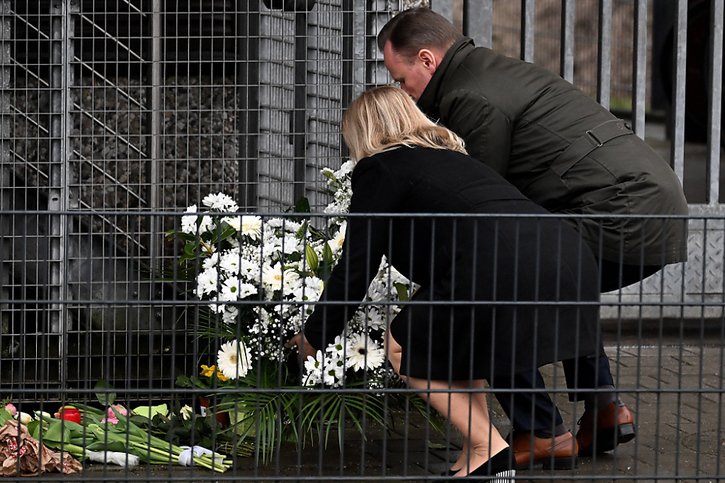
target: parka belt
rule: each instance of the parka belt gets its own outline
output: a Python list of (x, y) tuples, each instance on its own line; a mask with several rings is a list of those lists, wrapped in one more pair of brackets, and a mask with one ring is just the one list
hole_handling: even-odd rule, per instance
[(602, 123), (587, 131), (573, 142), (555, 158), (551, 165), (551, 169), (561, 177), (573, 166), (579, 161), (591, 152), (611, 140), (623, 136), (634, 134), (629, 123), (618, 119), (614, 119)]

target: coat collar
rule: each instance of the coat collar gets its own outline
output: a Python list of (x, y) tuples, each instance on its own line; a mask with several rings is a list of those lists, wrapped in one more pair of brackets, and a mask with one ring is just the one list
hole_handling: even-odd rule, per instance
[(462, 37), (449, 48), (418, 101), (418, 107), (426, 114), (434, 118), (439, 118), (439, 108), (441, 95), (439, 93), (440, 88), (447, 73), (455, 71), (457, 67), (463, 60), (469, 51), (475, 48), (473, 40), (467, 37)]

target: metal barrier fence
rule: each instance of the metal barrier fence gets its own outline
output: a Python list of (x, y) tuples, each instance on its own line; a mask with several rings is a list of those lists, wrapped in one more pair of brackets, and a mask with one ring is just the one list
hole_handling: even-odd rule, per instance
[[(244, 214), (299, 219), (286, 211), (304, 196), (317, 213), (331, 200), (322, 168), (338, 169), (346, 157), (338, 129), (343, 110), (364, 88), (390, 82), (374, 41), (376, 32), (397, 10), (423, 2), (328, 0), (306, 1), (0, 0), (0, 124), (1, 190), (0, 397), (30, 413), (76, 402), (99, 406), (95, 394), (115, 393), (126, 408), (167, 403), (174, 410), (187, 403), (198, 413), (202, 404), (246, 412), (224, 399), (227, 394), (305, 395), (306, 390), (284, 386), (279, 378), (264, 390), (187, 387), (205, 364), (209, 368), (221, 343), (198, 337), (200, 332), (221, 328), (219, 319), (200, 316), (203, 307), (179, 261), (184, 240), (164, 234), (181, 228), (184, 211), (211, 193), (229, 193)], [(683, 183), (690, 204), (688, 262), (671, 266), (635, 286), (601, 296), (603, 338), (621, 396), (637, 416), (639, 436), (613, 454), (582, 458), (576, 471), (521, 471), (520, 480), (717, 480), (725, 478), (724, 367), (724, 245), (720, 174), (723, 5), (716, 1), (572, 1), (433, 0), (432, 5), (479, 43), (552, 68), (625, 118), (668, 160)], [(364, 481), (433, 479), (457, 453), (461, 441), (451, 428), (433, 429), (431, 408), (400, 397), (413, 392), (399, 385), (367, 395), (394, 424), (383, 432), (370, 414), (358, 422), (348, 413), (334, 426), (315, 427), (305, 443), (278, 440), (268, 454), (260, 452), (262, 433), (248, 435), (234, 466), (226, 473), (178, 467), (176, 454), (164, 465), (121, 469), (105, 463), (91, 464), (77, 481), (329, 480)], [(583, 408), (568, 402), (560, 363), (546, 368), (547, 385), (570, 428), (575, 429)], [(227, 433), (210, 432), (201, 415), (188, 443), (202, 442), (228, 454), (242, 436), (229, 429), (229, 415), (219, 415)], [(493, 423), (505, 433), (510, 426), (500, 407), (492, 401)], [(358, 396), (365, 392), (353, 386), (337, 393)], [(314, 226), (323, 227), (330, 220), (316, 216)]]

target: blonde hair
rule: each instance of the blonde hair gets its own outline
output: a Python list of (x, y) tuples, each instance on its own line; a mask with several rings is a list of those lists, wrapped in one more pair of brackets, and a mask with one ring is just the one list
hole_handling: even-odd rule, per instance
[(351, 158), (356, 161), (399, 145), (445, 149), (466, 153), (463, 140), (451, 131), (430, 121), (418, 108), (413, 101), (403, 90), (390, 86), (382, 86), (365, 91), (353, 101), (343, 116), (342, 125), (342, 134), (349, 149)]

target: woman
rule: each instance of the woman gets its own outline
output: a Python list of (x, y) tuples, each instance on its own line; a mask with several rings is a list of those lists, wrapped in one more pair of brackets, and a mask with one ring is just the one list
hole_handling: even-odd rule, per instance
[[(365, 92), (350, 105), (343, 118), (342, 134), (356, 163), (352, 176), (353, 195), (343, 255), (330, 276), (321, 300), (335, 303), (318, 306), (305, 325), (304, 330), (290, 341), (306, 357), (333, 340), (360, 302), (384, 254), (393, 266), (420, 286), (414, 298), (389, 325), (385, 351), (393, 368), (463, 434), (464, 450), (449, 472), (455, 476), (508, 482), (513, 475), (513, 456), (506, 442), (490, 422), (485, 394), (479, 390), (492, 375), (533, 369), (546, 363), (596, 353), (598, 322), (597, 268), (594, 259), (575, 231), (547, 214), (491, 169), (466, 154), (462, 140), (452, 132), (429, 121), (401, 89), (384, 86)], [(377, 214), (366, 219), (355, 214)]]

